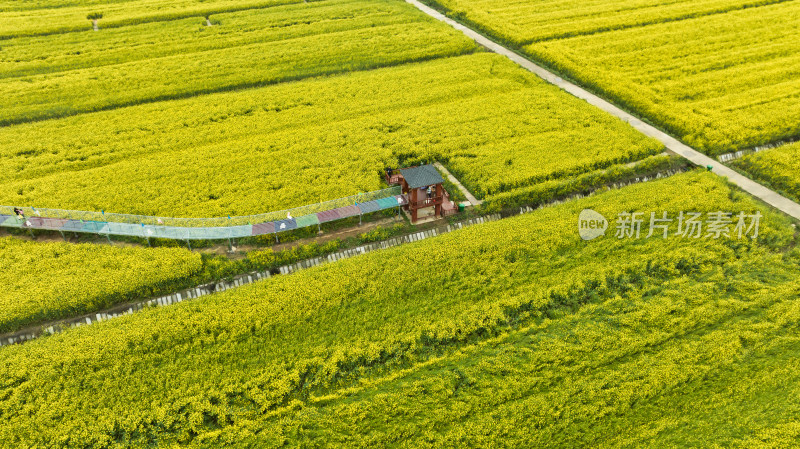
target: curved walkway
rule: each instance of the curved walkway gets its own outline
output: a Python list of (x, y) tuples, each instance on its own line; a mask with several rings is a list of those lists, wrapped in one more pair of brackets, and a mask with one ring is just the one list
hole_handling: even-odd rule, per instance
[(699, 152), (684, 144), (673, 137), (646, 123), (605, 100), (562, 78), (481, 34), (423, 4), (416, 0), (405, 0), (428, 15), (451, 26), (491, 51), (504, 56), (548, 82), (575, 96), (630, 124), (634, 128), (646, 135), (662, 142), (668, 150), (683, 157), (696, 165), (710, 167), (715, 174), (727, 177), (731, 182), (762, 201), (796, 219), (800, 220), (800, 205), (727, 167), (722, 163)]
[[(186, 289), (170, 294), (126, 304), (119, 304), (105, 310), (96, 311), (77, 317), (58, 320), (53, 322), (34, 325), (28, 328), (0, 335), (0, 347), (7, 345), (26, 342), (45, 334), (52, 334), (70, 328), (93, 324), (133, 313), (149, 307), (167, 306), (181, 302), (232, 289), (264, 279), (268, 279), (276, 275), (287, 275), (303, 269), (310, 268), (367, 253), (422, 240), (474, 225), (502, 219), (500, 213), (472, 218), (462, 221), (377, 242), (362, 245), (315, 258), (304, 260), (277, 268), (273, 272), (269, 271), (247, 273), (235, 276), (231, 281), (222, 280)], [(528, 211), (519, 210), (523, 213)]]
[(119, 214), (109, 214), (93, 212), (22, 208), (23, 216), (15, 216), (16, 208), (9, 206), (0, 206), (0, 227), (57, 231), (88, 233), (106, 236), (128, 236), (146, 238), (161, 238), (179, 240), (223, 240), (278, 233), (366, 214), (378, 211), (402, 207), (407, 203), (405, 196), (401, 194), (399, 186), (382, 190), (283, 211), (257, 215), (238, 217), (199, 219), (165, 218)]

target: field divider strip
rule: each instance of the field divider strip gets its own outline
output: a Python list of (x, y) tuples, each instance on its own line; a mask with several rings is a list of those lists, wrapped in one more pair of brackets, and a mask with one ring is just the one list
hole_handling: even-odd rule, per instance
[(697, 165), (706, 167), (718, 175), (723, 176), (743, 190), (771, 206), (800, 221), (800, 204), (793, 201), (729, 168), (721, 162), (695, 150), (682, 142), (594, 94), (560, 77), (541, 66), (474, 30), (415, 0), (405, 1), (433, 18), (447, 24), (460, 31), (480, 45), (497, 54), (504, 56), (548, 82), (602, 110), (626, 122), (642, 133), (663, 143), (667, 149)]
[(717, 160), (724, 163), (730, 162), (741, 158), (747, 155), (754, 154), (763, 151), (780, 148), (800, 141), (800, 136), (773, 142), (747, 149), (743, 149), (735, 152), (727, 153), (717, 156)]

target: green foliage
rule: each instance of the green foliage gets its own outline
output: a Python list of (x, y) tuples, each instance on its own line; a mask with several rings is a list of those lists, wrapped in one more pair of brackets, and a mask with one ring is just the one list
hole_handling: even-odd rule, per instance
[(102, 13), (94, 12), (87, 15), (87, 19), (90, 20), (97, 20), (102, 18), (103, 16), (103, 14)]
[(406, 228), (403, 224), (396, 224), (391, 227), (385, 228), (381, 226), (378, 226), (374, 229), (358, 236), (358, 241), (361, 243), (369, 243), (379, 241), (386, 240), (398, 234)]
[(272, 249), (258, 250), (249, 252), (246, 260), (250, 269), (255, 270), (261, 270), (270, 269), (308, 259), (333, 253), (340, 249), (342, 245), (340, 240), (336, 239), (320, 244), (316, 243), (297, 245), (287, 250), (280, 251), (276, 253)]
[[(1, 349), (0, 445), (66, 447), (167, 445), (179, 443), (196, 447), (268, 447), (288, 444), (309, 445), (385, 446), (400, 440), (410, 445), (543, 445), (585, 446), (599, 443), (641, 445), (657, 437), (665, 446), (710, 439), (729, 443), (795, 415), (789, 402), (769, 399), (786, 388), (783, 374), (796, 373), (794, 324), (800, 318), (798, 266), (783, 264), (778, 249), (794, 238), (787, 219), (763, 209), (762, 234), (771, 246), (755, 241), (670, 238), (581, 242), (574, 224), (581, 209), (592, 208), (610, 217), (620, 210), (754, 210), (759, 207), (747, 197), (732, 195), (727, 185), (710, 173), (696, 172), (605, 193), (559, 206), (272, 279), (221, 294), (68, 331), (23, 345)], [(661, 429), (655, 437), (648, 428), (655, 420)], [(713, 401), (699, 399), (711, 393)]]

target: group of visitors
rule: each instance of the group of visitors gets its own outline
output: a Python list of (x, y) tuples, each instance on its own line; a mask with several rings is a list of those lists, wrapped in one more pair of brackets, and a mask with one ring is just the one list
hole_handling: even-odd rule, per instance
[(13, 210), (18, 220), (23, 221), (23, 226), (31, 226), (31, 222), (27, 220), (22, 209), (16, 206)]

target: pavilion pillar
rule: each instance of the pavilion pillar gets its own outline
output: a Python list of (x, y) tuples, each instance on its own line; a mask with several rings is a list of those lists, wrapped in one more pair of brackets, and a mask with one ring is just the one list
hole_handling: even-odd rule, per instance
[(419, 189), (415, 188), (410, 190), (411, 204), (410, 208), (411, 216), (411, 222), (414, 223), (417, 221), (417, 207), (418, 195)]
[(443, 195), (443, 187), (441, 183), (436, 185), (435, 193), (434, 198), (435, 196), (435, 217), (442, 217)]

